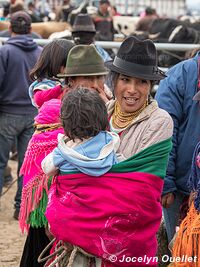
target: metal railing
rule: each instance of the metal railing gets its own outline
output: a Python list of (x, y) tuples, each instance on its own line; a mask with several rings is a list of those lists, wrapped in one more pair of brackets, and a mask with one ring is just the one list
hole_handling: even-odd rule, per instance
[[(163, 43), (155, 43), (156, 49), (159, 50), (179, 51), (187, 51), (195, 49), (200, 48), (200, 44), (181, 44)], [(121, 42), (102, 41), (96, 41), (95, 43), (100, 46), (107, 49), (109, 48), (113, 49), (117, 49), (120, 47), (121, 43)], [(40, 45), (43, 46), (52, 41), (53, 40), (47, 39), (34, 39), (35, 42)], [(0, 37), (0, 42), (4, 43), (6, 42), (8, 38), (2, 37)]]

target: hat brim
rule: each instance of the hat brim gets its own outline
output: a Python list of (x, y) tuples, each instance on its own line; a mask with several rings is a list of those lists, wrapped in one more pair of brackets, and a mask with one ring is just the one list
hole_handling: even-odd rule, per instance
[(159, 81), (167, 77), (159, 68), (158, 71), (158, 72), (154, 74), (148, 74), (138, 73), (136, 69), (123, 69), (114, 65), (113, 66), (113, 61), (114, 60), (105, 62), (105, 66), (112, 71), (122, 74), (127, 76), (132, 77), (148, 80), (157, 81)]
[(63, 73), (57, 74), (58, 79), (59, 78), (68, 77), (72, 77), (87, 76), (103, 76), (108, 74), (108, 71), (104, 71), (104, 72), (84, 73)]

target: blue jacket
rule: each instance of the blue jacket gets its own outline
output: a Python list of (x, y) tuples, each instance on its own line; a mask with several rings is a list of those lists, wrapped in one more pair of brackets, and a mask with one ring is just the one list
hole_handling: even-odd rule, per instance
[(36, 112), (36, 109), (32, 106), (28, 91), (31, 81), (29, 78), (29, 71), (33, 68), (42, 49), (42, 48), (37, 45), (30, 36), (24, 35), (17, 35), (17, 36), (9, 38), (7, 42), (0, 48), (0, 112), (23, 115), (24, 114), (32, 114)]
[(170, 154), (167, 172), (164, 182), (163, 194), (179, 191), (185, 194), (189, 194), (189, 190), (187, 184), (191, 169), (192, 156), (196, 145), (200, 139), (200, 109), (198, 101), (194, 101), (193, 97), (197, 91), (197, 69), (198, 53), (194, 58), (181, 62), (170, 69), (167, 74), (168, 77), (161, 81), (156, 96), (156, 100), (158, 101), (159, 107), (166, 110), (171, 116), (174, 122), (173, 143), (173, 147)]
[[(63, 146), (63, 141), (58, 143), (58, 147), (54, 149), (53, 154), (53, 161), (55, 166), (58, 167), (61, 172), (66, 172), (79, 171), (86, 174), (93, 176), (99, 176), (104, 174), (110, 170), (114, 164), (118, 162), (114, 147), (115, 147), (113, 137), (110, 133), (105, 131), (101, 131), (95, 136), (81, 144), (80, 144), (73, 148), (68, 148), (68, 150), (66, 146)], [(115, 133), (115, 140), (119, 138)]]

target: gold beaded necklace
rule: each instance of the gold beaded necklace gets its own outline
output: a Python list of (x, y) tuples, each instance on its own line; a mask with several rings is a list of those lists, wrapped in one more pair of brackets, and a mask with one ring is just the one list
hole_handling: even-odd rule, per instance
[(118, 102), (119, 101), (116, 101), (114, 109), (114, 112), (112, 116), (112, 122), (114, 127), (117, 126), (116, 128), (126, 128), (133, 120), (134, 119), (139, 116), (139, 115), (145, 108), (148, 104), (148, 101), (145, 101), (141, 108), (134, 112), (130, 113), (126, 113), (121, 111), (120, 106)]

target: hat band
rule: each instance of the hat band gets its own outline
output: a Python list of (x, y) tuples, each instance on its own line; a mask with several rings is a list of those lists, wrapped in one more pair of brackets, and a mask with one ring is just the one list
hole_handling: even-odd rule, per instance
[(91, 65), (93, 64), (89, 65), (86, 65), (80, 66), (77, 64), (76, 66), (72, 66), (71, 68), (70, 65), (67, 69), (66, 74), (74, 74), (83, 73), (88, 74), (86, 73), (90, 74), (95, 73), (95, 74), (99, 72), (100, 73), (104, 72), (107, 73), (107, 71), (103, 64)]
[(137, 69), (137, 72), (149, 75), (151, 72), (151, 74), (155, 74), (159, 72), (157, 66), (149, 66), (138, 64), (137, 64), (123, 60), (120, 58), (116, 56), (113, 62), (113, 64), (115, 67), (130, 71), (130, 69)]

